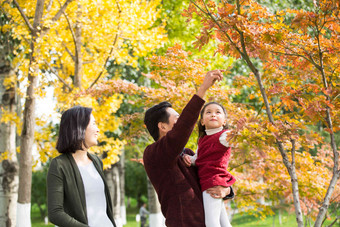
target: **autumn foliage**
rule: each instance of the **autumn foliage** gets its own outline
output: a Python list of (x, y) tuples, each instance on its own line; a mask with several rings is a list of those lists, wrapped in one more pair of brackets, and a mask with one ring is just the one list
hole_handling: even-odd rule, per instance
[[(118, 156), (121, 152), (125, 143), (125, 139), (119, 139), (107, 136), (105, 132), (115, 132), (122, 121), (114, 115), (121, 105), (123, 96), (118, 93), (107, 97), (89, 96), (85, 95), (96, 84), (107, 80), (108, 74), (106, 67), (113, 61), (118, 64), (123, 63), (136, 67), (138, 58), (146, 55), (151, 51), (161, 46), (167, 39), (163, 21), (154, 26), (155, 21), (160, 18), (159, 0), (151, 1), (75, 1), (71, 0), (46, 2), (43, 8), (41, 25), (39, 26), (36, 40), (34, 41), (36, 50), (34, 54), (35, 61), (30, 65), (29, 59), (24, 57), (33, 51), (30, 48), (31, 29), (29, 25), (33, 23), (36, 1), (1, 1), (1, 6), (11, 19), (11, 23), (1, 28), (4, 32), (11, 31), (14, 37), (20, 41), (20, 45), (15, 52), (15, 57), (12, 61), (13, 66), (21, 72), (5, 81), (8, 87), (18, 82), (25, 84), (18, 92), (22, 97), (27, 85), (27, 75), (33, 67), (39, 69), (34, 72), (34, 76), (40, 78), (35, 91), (35, 97), (44, 97), (48, 87), (53, 87), (54, 96), (56, 105), (55, 110), (59, 114), (69, 107), (77, 105), (91, 106), (101, 132), (99, 140), (102, 146), (96, 148), (92, 151), (101, 154), (105, 153), (104, 166), (108, 167), (119, 160)], [(46, 116), (35, 120), (40, 130), (35, 131), (35, 140), (40, 155), (39, 160), (35, 160), (35, 164), (40, 161), (45, 162), (51, 157), (56, 156), (55, 144), (56, 134), (50, 118)], [(20, 121), (12, 114), (5, 115), (3, 121), (13, 120), (17, 123), (20, 130)], [(112, 75), (110, 77), (117, 77), (120, 75)]]
[[(255, 109), (247, 104), (233, 102), (231, 98), (240, 94), (246, 82), (251, 84), (251, 79), (243, 80), (239, 78), (234, 80), (232, 87), (225, 81), (213, 87), (207, 94), (207, 100), (212, 100), (222, 103), (227, 109), (229, 123), (234, 135), (228, 139), (238, 147), (233, 149), (233, 155), (229, 166), (230, 170), (237, 178), (235, 186), (237, 193), (237, 197), (234, 201), (238, 208), (262, 217), (273, 213), (273, 208), (290, 209), (289, 205), (293, 200), (291, 186), (291, 179), (282, 162), (282, 158), (275, 144), (277, 137), (286, 142), (284, 146), (290, 146), (289, 142), (292, 138), (296, 138), (296, 148), (295, 161), (300, 183), (299, 189), (302, 197), (302, 208), (306, 212), (313, 208), (312, 216), (317, 214), (315, 209), (322, 200), (331, 176), (332, 159), (331, 150), (327, 144), (323, 144), (323, 137), (316, 131), (309, 130), (307, 125), (296, 119), (291, 119), (292, 114), (280, 114), (274, 125), (269, 121), (264, 111)], [(203, 78), (208, 62), (201, 59), (193, 59), (190, 54), (182, 49), (180, 45), (169, 48), (164, 56), (154, 56), (150, 58), (152, 71), (144, 76), (152, 81), (152, 87), (143, 86), (139, 88), (133, 84), (117, 80), (108, 82), (97, 87), (92, 93), (106, 95), (122, 91), (117, 88), (120, 87), (130, 94), (139, 97), (134, 101), (134, 105), (144, 105), (145, 109), (159, 102), (166, 100), (172, 103), (175, 109), (180, 112), (190, 98), (196, 91)], [(124, 124), (131, 124), (129, 131), (124, 133), (128, 141), (133, 142), (148, 138), (143, 123), (144, 112), (124, 117)], [(196, 129), (187, 146), (195, 150), (197, 138)], [(313, 156), (311, 150), (320, 145), (318, 154)], [(125, 83), (121, 87), (114, 84)], [(225, 75), (228, 79), (228, 67)], [(338, 192), (332, 197), (337, 198)], [(286, 117), (290, 124), (286, 123)]]
[[(313, 218), (319, 227), (325, 216), (330, 203), (340, 203), (340, 166), (338, 146), (340, 129), (340, 8), (338, 0), (315, 0), (315, 6), (311, 11), (291, 9), (272, 11), (253, 0), (213, 1), (194, 0), (183, 13), (189, 22), (192, 18), (199, 19), (202, 25), (201, 33), (193, 44), (199, 50), (211, 41), (217, 44), (213, 56), (219, 59), (226, 57), (241, 60), (248, 68), (250, 73), (231, 75), (232, 65), (223, 66), (225, 79), (209, 90), (205, 100), (219, 102), (225, 106), (232, 135), (228, 140), (235, 145), (229, 167), (231, 172), (237, 179), (235, 186), (237, 196), (233, 202), (241, 210), (263, 217), (278, 209), (295, 210), (299, 226), (303, 224), (302, 215)], [(40, 79), (34, 95), (44, 97), (47, 87), (53, 87), (57, 105), (55, 111), (59, 113), (73, 105), (92, 106), (101, 134), (99, 140), (101, 144), (94, 152), (105, 153), (104, 164), (106, 168), (116, 162), (126, 143), (140, 148), (151, 141), (143, 123), (144, 110), (159, 102), (168, 100), (179, 113), (200, 85), (211, 62), (203, 59), (197, 59), (177, 44), (169, 48), (164, 55), (147, 55), (166, 42), (165, 23), (159, 21), (161, 0), (123, 1), (74, 1), (50, 1), (51, 5), (44, 6), (43, 19), (35, 44), (37, 51), (34, 55), (36, 61), (29, 67), (30, 42), (32, 35), (29, 27), (13, 2), (3, 0), (1, 6), (11, 19), (11, 23), (1, 28), (3, 32), (11, 31), (20, 42), (14, 53), (12, 63), (18, 73), (6, 79), (4, 86), (11, 87), (18, 83), (25, 84), (18, 92), (22, 97), (27, 86), (27, 74), (34, 68), (40, 69), (33, 73)], [(50, 119), (36, 119), (39, 129), (35, 133), (35, 140), (40, 155), (38, 160), (44, 162), (57, 155), (55, 148), (55, 129)], [(142, 74), (145, 84), (140, 85), (121, 79), (119, 74), (110, 76), (106, 68), (112, 62), (138, 66), (138, 57), (146, 57), (150, 65), (150, 72)], [(143, 110), (120, 118), (115, 115), (127, 96), (129, 104)], [(23, 9), (30, 24), (34, 17), (35, 1), (17, 0), (17, 4)], [(15, 122), (20, 130), (20, 119), (16, 114), (4, 112), (1, 118), (2, 122)], [(195, 130), (187, 146), (195, 151), (197, 138)], [(54, 17), (66, 2), (67, 7), (57, 22)], [(108, 136), (116, 132), (116, 137)]]
[[(328, 207), (330, 203), (339, 202), (339, 164), (338, 149), (335, 143), (339, 128), (339, 50), (338, 46), (339, 30), (338, 4), (320, 1), (314, 12), (289, 9), (273, 13), (254, 1), (238, 1), (234, 4), (229, 4), (223, 1), (218, 4), (212, 1), (194, 1), (183, 14), (190, 19), (194, 13), (200, 17), (203, 26), (202, 31), (195, 44), (198, 49), (213, 39), (219, 43), (214, 53), (244, 60), (250, 71), (250, 75), (238, 75), (232, 78), (225, 71), (226, 81), (212, 88), (206, 99), (220, 102), (227, 108), (229, 121), (234, 134), (229, 140), (237, 145), (230, 163), (231, 172), (237, 177), (237, 197), (234, 201), (239, 208), (261, 216), (272, 213), (274, 208), (281, 209), (285, 207), (296, 211), (299, 225), (303, 222), (302, 215), (323, 221), (324, 216), (317, 218), (323, 209), (319, 209), (322, 205)], [(202, 78), (209, 62), (202, 60), (194, 59), (178, 45), (168, 49), (166, 56), (155, 56), (151, 58), (153, 71), (145, 76), (153, 82), (151, 88), (140, 87), (140, 100), (146, 108), (158, 102), (168, 100), (179, 112), (194, 93)], [(241, 102), (233, 102), (233, 97), (243, 94), (245, 86), (249, 92)], [(143, 112), (126, 119), (142, 123)], [(190, 141), (189, 147), (195, 148), (195, 134)], [(135, 132), (138, 136), (146, 130), (136, 128)], [(263, 103), (259, 107), (250, 103)], [(224, 69), (231, 69), (228, 64)], [(232, 85), (226, 82), (232, 80)]]
[[(242, 59), (250, 69), (250, 75), (234, 77), (234, 86), (245, 86), (250, 87), (252, 91), (248, 98), (263, 101), (264, 110), (258, 110), (257, 120), (254, 125), (252, 118), (245, 119), (245, 127), (240, 127), (241, 136), (245, 129), (247, 133), (243, 139), (249, 141), (248, 147), (259, 148), (268, 161), (279, 152), (286, 169), (289, 173), (292, 183), (292, 193), (298, 225), (303, 226), (301, 207), (304, 214), (314, 216), (319, 211), (315, 225), (320, 227), (330, 201), (339, 198), (339, 190), (333, 190), (340, 175), (339, 160), (339, 154), (335, 136), (339, 128), (339, 45), (339, 3), (335, 1), (315, 1), (314, 11), (287, 9), (273, 13), (253, 0), (237, 1), (232, 4), (222, 1), (217, 3), (213, 1), (191, 1), (191, 5), (183, 14), (190, 19), (194, 13), (200, 18), (203, 25), (202, 31), (195, 44), (199, 48), (208, 43), (212, 39), (220, 41), (215, 52)], [(284, 175), (283, 167), (271, 169), (265, 169), (264, 174), (265, 180), (272, 181), (273, 175), (267, 178), (265, 174), (274, 173)], [(330, 165), (320, 165), (320, 157), (332, 160)], [(283, 170), (280, 174), (277, 169)], [(285, 195), (288, 200), (290, 196)]]

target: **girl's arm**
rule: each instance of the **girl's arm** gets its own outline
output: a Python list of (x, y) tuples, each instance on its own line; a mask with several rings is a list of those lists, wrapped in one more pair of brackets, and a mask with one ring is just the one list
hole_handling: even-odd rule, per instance
[(229, 143), (230, 137), (229, 139), (229, 135), (231, 132), (232, 131), (228, 130), (224, 132), (220, 135), (219, 140), (221, 144), (227, 147), (234, 147), (233, 145)]

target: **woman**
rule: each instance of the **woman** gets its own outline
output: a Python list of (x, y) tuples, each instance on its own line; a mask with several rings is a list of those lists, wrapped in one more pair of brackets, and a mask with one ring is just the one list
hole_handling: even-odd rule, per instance
[(87, 226), (96, 227), (109, 227), (116, 226), (113, 218), (111, 198), (103, 172), (103, 166), (101, 160), (95, 155), (88, 153), (88, 148), (97, 145), (97, 139), (99, 131), (92, 113), (92, 109), (80, 106), (76, 106), (65, 111), (62, 115), (60, 124), (59, 135), (56, 148), (61, 155), (53, 159), (50, 165), (47, 177), (47, 181), (48, 215), (51, 222), (60, 227), (83, 227)]

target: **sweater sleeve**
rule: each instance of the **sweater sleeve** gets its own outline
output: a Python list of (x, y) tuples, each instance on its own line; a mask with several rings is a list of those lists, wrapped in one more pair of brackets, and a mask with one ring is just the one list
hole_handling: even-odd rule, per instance
[(88, 225), (82, 223), (70, 216), (64, 211), (63, 203), (64, 199), (63, 175), (58, 167), (57, 160), (53, 159), (50, 165), (49, 170), (47, 176), (47, 196), (48, 216), (50, 221), (54, 224), (60, 227), (65, 227), (69, 226), (78, 227), (88, 227)]
[(180, 155), (189, 139), (192, 132), (196, 123), (201, 109), (204, 103), (203, 99), (196, 95), (194, 95), (185, 107), (182, 112), (176, 123), (170, 131), (162, 138), (158, 141), (156, 146), (159, 146), (163, 148), (164, 153), (162, 154), (166, 163), (173, 161)]
[(230, 132), (229, 130), (228, 130), (224, 132), (220, 135), (219, 139), (220, 143), (226, 147), (231, 147), (231, 146), (227, 140), (227, 137)]

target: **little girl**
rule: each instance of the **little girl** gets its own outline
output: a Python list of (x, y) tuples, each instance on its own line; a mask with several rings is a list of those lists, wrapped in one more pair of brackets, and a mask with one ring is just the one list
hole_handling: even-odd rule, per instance
[(218, 103), (214, 102), (210, 102), (205, 105), (201, 111), (200, 115), (200, 119), (198, 123), (199, 132), (198, 149), (195, 156), (184, 155), (184, 161), (188, 164), (195, 164), (198, 168), (198, 173), (200, 180), (201, 189), (203, 193), (203, 201), (205, 213), (205, 221), (206, 227), (230, 227), (231, 225), (228, 218), (224, 204), (222, 199), (213, 198), (210, 194), (207, 193), (207, 190), (215, 186), (230, 187), (236, 180), (227, 170), (231, 149), (226, 139), (228, 133), (227, 126), (226, 111), (224, 107)]

